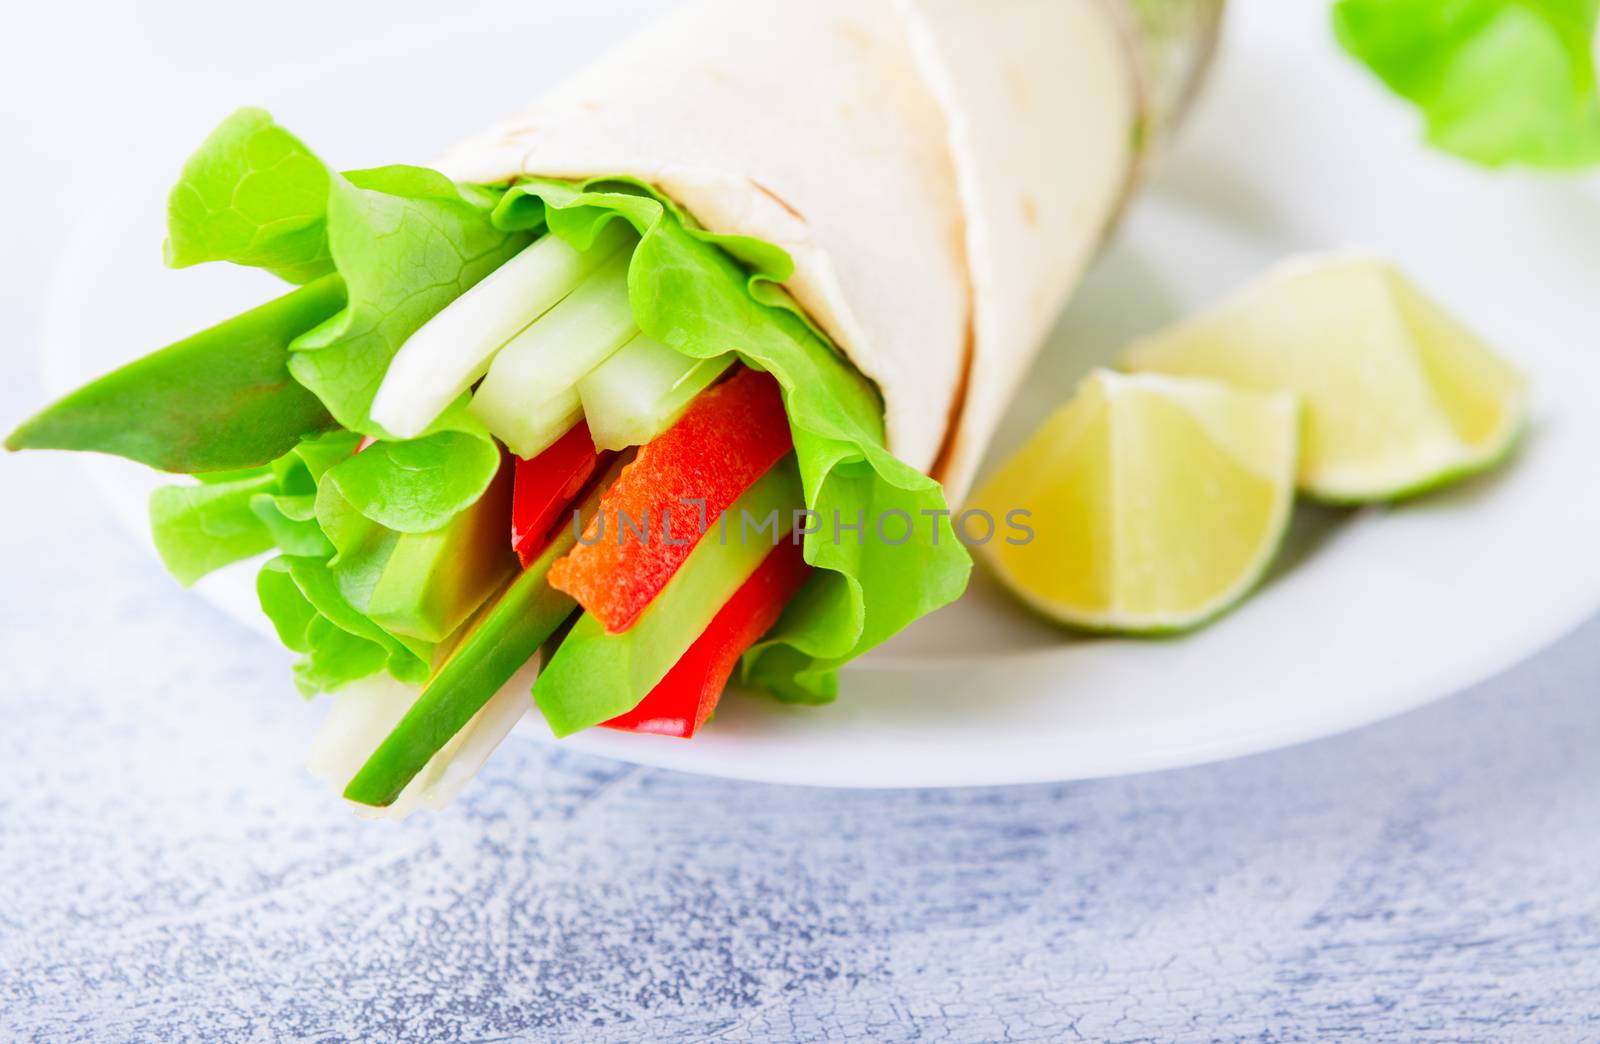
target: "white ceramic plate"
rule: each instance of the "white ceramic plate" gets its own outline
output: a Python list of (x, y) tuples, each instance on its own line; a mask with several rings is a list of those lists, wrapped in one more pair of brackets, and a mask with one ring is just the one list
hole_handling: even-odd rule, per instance
[[(1600, 346), (1595, 343), (1600, 203), (1575, 184), (1485, 173), (1423, 150), (1410, 116), (1333, 49), (1323, 4), (1239, 4), (1211, 87), (1164, 171), (1080, 290), (994, 450), (1008, 452), (1090, 365), (1107, 360), (1126, 339), (1211, 300), (1289, 251), (1358, 246), (1391, 255), (1533, 375), (1534, 422), (1522, 456), (1503, 473), (1394, 509), (1341, 513), (1303, 509), (1273, 581), (1238, 611), (1193, 637), (1151, 642), (1068, 638), (1013, 607), (980, 575), (966, 599), (918, 625), (846, 672), (840, 702), (825, 709), (786, 708), (766, 699), (730, 697), (710, 730), (692, 742), (596, 731), (565, 741), (572, 747), (645, 763), (747, 779), (852, 786), (992, 784), (1085, 778), (1190, 764), (1293, 744), (1384, 718), (1458, 690), (1534, 652), (1600, 606)], [(426, 158), (434, 147), (494, 116), (592, 48), (592, 24), (565, 18), (541, 23), (543, 72), (484, 62), (506, 30), (463, 29), (370, 46), (282, 96), (221, 102), (264, 101), (341, 167)], [(161, 154), (109, 184), (89, 214), (57, 280), (48, 329), (48, 374), (57, 391), (266, 297), (269, 279), (233, 269), (166, 272), (159, 264), (162, 195), (179, 158)], [(118, 461), (91, 462), (117, 514), (142, 535), (149, 476)], [(265, 633), (248, 571), (230, 570), (201, 584), (201, 594)]]

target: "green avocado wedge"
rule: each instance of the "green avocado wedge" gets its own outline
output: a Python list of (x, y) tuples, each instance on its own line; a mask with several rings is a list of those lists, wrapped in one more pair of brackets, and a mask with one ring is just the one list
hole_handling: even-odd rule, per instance
[(48, 449), (91, 451), (121, 456), (167, 472), (192, 474), (253, 468), (277, 459), (306, 437), (334, 427), (334, 420), (315, 395), (292, 378), (287, 366), (290, 341), (338, 313), (345, 304), (345, 286), (338, 275), (330, 275), (115, 370), (49, 406), (13, 431), (4, 442), (7, 450)]
[(443, 641), (501, 586), (516, 568), (516, 557), (508, 539), (507, 522), (511, 515), (512, 469), (506, 466), (479, 499), (437, 530), (421, 533), (400, 533), (372, 593), (366, 612), (373, 620), (390, 631), (432, 642)]
[(615, 464), (576, 508), (578, 520), (561, 526), (544, 552), (485, 606), (415, 703), (346, 786), (344, 798), (363, 805), (384, 807), (393, 803), (409, 783), (538, 650), (576, 608), (573, 598), (549, 586), (546, 575), (555, 560), (568, 552), (598, 506), (600, 494), (621, 469)]

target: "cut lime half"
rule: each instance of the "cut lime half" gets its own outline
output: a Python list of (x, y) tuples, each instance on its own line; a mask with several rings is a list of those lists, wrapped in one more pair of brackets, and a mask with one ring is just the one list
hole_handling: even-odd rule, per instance
[(1259, 581), (1281, 541), (1291, 513), (1298, 448), (1299, 409), (1292, 395), (1241, 390), (1213, 381), (1097, 371), (977, 493), (969, 508), (986, 511), (999, 523), (992, 539), (979, 547), (1003, 583), (1026, 603), (1058, 622), (1096, 631), (1131, 633), (1175, 632), (1195, 627), (1232, 606)]

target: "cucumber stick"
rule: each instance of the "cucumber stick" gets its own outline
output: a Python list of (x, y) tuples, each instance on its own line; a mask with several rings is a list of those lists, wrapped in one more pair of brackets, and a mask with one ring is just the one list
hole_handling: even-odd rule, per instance
[(549, 444), (545, 440), (560, 419), (552, 414), (551, 406), (571, 401), (562, 398), (574, 394), (578, 381), (638, 334), (628, 299), (627, 274), (632, 252), (622, 251), (612, 256), (568, 296), (499, 350), (472, 401), (471, 411), (519, 457), (530, 458)]
[(671, 426), (695, 398), (735, 361), (733, 353), (709, 359), (696, 359), (676, 351), (641, 333), (578, 382), (577, 391), (596, 447), (613, 450), (645, 444)]
[(630, 257), (635, 235), (621, 222), (610, 222), (589, 250), (579, 251), (554, 235), (544, 235), (460, 296), (408, 338), (390, 364), (370, 410), (374, 421), (399, 439), (416, 438), (465, 390), (488, 370), (495, 355), (507, 343), (577, 289), (599, 267), (619, 254)]
[(507, 442), (508, 446), (521, 457), (533, 458), (552, 445), (584, 417), (576, 389), (568, 389), (551, 400), (532, 406), (527, 411), (527, 420), (519, 429), (519, 441), (515, 443)]

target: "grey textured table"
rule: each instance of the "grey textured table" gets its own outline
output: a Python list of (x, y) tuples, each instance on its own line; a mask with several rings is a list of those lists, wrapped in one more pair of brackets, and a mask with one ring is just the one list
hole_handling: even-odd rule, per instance
[[(78, 470), (47, 458), (0, 461), (0, 766), (0, 1039), (730, 1039), (1026, 1040), (1220, 1038), (1597, 1039), (1600, 1008), (1600, 621), (1482, 688), (1374, 728), (1299, 749), (1163, 775), (1060, 786), (925, 792), (833, 792), (717, 782), (507, 743), (456, 811), (395, 826), (355, 822), (298, 768), (316, 719), (285, 683), (283, 654), (184, 593), (105, 518)], [(60, 225), (121, 149), (179, 155), (224, 99), (260, 97), (289, 60), (309, 64), (385, 19), (424, 18), (424, 3), (322, 5), (284, 0), (245, 34), (207, 5), (33, 5), (13, 14), (0, 44), (0, 134), (33, 160), (0, 168), (9, 221), (0, 251), (0, 422), (10, 422), (38, 397), (30, 337)], [(88, 127), (97, 164), (76, 162)]]

